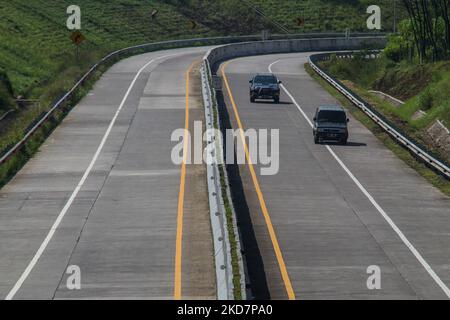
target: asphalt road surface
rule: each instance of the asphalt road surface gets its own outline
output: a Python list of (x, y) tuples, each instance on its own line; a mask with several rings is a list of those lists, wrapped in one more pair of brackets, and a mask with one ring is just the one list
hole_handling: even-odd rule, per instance
[[(80, 102), (40, 149), (38, 153), (0, 193), (0, 297), (11, 299), (168, 299), (188, 298), (215, 299), (215, 276), (206, 187), (206, 168), (201, 165), (188, 165), (183, 169), (171, 161), (171, 151), (175, 144), (171, 139), (172, 130), (185, 128), (187, 103), (189, 108), (189, 127), (196, 120), (203, 120), (203, 111), (200, 97), (199, 64), (206, 48), (165, 51), (141, 55), (121, 61), (104, 74), (89, 94)], [(80, 272), (81, 290), (68, 290), (77, 284), (77, 268)]]
[[(219, 69), (218, 74), (226, 78), (223, 93), (231, 128), (280, 129), (280, 169), (278, 174), (271, 176), (260, 176), (260, 165), (239, 167), (244, 194), (237, 205), (239, 214), (243, 217), (240, 226), (253, 232), (255, 241), (248, 235), (247, 251), (250, 280), (254, 280), (253, 293), (256, 298), (288, 299), (445, 299), (450, 297), (450, 199), (429, 184), (385, 147), (365, 127), (350, 116), (350, 136), (348, 145), (314, 145), (310, 123), (318, 105), (332, 105), (338, 102), (306, 73), (303, 66), (310, 54), (286, 54), (242, 58), (223, 64), (225, 76)], [(273, 71), (284, 83), (280, 104), (266, 103), (249, 103), (249, 81), (254, 73), (263, 72)], [(381, 270), (381, 289), (369, 290), (367, 284), (370, 268)], [(252, 222), (251, 228), (247, 227), (248, 221)]]

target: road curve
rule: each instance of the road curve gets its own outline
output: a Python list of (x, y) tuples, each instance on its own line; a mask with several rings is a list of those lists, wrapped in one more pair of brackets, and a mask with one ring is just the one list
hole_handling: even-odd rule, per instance
[[(171, 151), (174, 145), (170, 138), (174, 129), (182, 129), (196, 120), (203, 120), (203, 115), (198, 67), (202, 57), (208, 48), (189, 48), (143, 54), (119, 62), (103, 75), (92, 90), (73, 110), (42, 146), (39, 152), (0, 192), (0, 296), (10, 299), (132, 299), (215, 298), (215, 279), (213, 251), (210, 231), (205, 166), (188, 164), (184, 170), (171, 162)], [(81, 290), (70, 290), (66, 283), (77, 283), (71, 275), (79, 267)]]
[[(2, 297), (15, 299), (142, 299), (215, 298), (214, 261), (208, 211), (205, 170), (203, 165), (174, 166), (170, 157), (174, 143), (170, 141), (172, 130), (193, 126), (194, 121), (203, 119), (198, 70), (200, 60), (207, 48), (193, 48), (155, 52), (126, 59), (112, 67), (52, 134), (37, 154), (0, 193), (0, 293)], [(280, 172), (273, 176), (261, 176), (256, 164), (253, 177), (247, 166), (233, 167), (230, 175), (253, 294), (257, 298), (287, 299), (445, 299), (450, 280), (450, 199), (431, 186), (382, 145), (368, 130), (351, 117), (349, 146), (320, 146), (313, 143), (309, 122), (317, 105), (337, 103), (302, 69), (309, 53), (251, 57), (234, 60), (228, 64), (225, 70), (230, 92), (224, 87), (226, 110), (223, 120), (236, 128), (238, 115), (244, 128), (280, 129)], [(282, 104), (249, 103), (248, 81), (255, 72), (268, 72), (269, 66), (283, 81), (287, 92), (282, 92)], [(381, 290), (367, 290), (368, 266), (378, 266), (381, 270)], [(81, 290), (69, 290), (70, 276), (67, 272), (69, 266), (80, 267)]]
[[(310, 123), (317, 106), (338, 103), (306, 73), (303, 66), (310, 53), (294, 54), (272, 55), (241, 58), (222, 65), (229, 84), (229, 91), (225, 83), (223, 92), (226, 111), (223, 115), (224, 123), (234, 128), (239, 128), (238, 117), (244, 129), (280, 129), (280, 169), (278, 174), (271, 176), (260, 176), (260, 165), (255, 165), (256, 184), (249, 165), (239, 166), (239, 171), (231, 165), (232, 185), (242, 187), (242, 192), (234, 191), (240, 227), (254, 235), (242, 234), (249, 268), (249, 276), (255, 298), (291, 299), (289, 287), (292, 286), (296, 299), (447, 299), (450, 280), (450, 199), (429, 184), (385, 147), (365, 127), (350, 116), (350, 143), (346, 146), (314, 145)], [(269, 68), (280, 77), (286, 89), (279, 105), (268, 103), (249, 103), (248, 82), (256, 72), (269, 72)], [(381, 290), (369, 290), (366, 283), (370, 275), (366, 272), (371, 265), (381, 269)], [(275, 237), (271, 236), (265, 211), (273, 228)], [(277, 244), (280, 249), (280, 257), (276, 251)], [(282, 264), (287, 268), (285, 275)]]

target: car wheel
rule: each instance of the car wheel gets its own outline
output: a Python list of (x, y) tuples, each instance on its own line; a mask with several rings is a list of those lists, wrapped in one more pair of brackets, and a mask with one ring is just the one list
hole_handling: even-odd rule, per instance
[(278, 103), (279, 105), (280, 99), (279, 97), (275, 97), (274, 100), (274, 101), (277, 105)]
[(255, 102), (255, 98), (254, 97), (250, 97), (250, 102), (253, 103)]

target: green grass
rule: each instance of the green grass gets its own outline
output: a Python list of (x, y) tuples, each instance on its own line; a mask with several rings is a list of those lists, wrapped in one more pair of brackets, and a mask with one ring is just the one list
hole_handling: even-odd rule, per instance
[(232, 269), (233, 277), (233, 291), (235, 300), (242, 300), (241, 279), (239, 264), (237, 244), (237, 236), (234, 227), (234, 216), (232, 208), (232, 201), (228, 197), (227, 190), (228, 186), (225, 179), (224, 169), (224, 165), (219, 165), (220, 178), (221, 184), (221, 189), (225, 210), (227, 225), (227, 229), (230, 246), (231, 260)]
[[(50, 81), (58, 74), (69, 65), (78, 66), (74, 58), (75, 49), (69, 38), (70, 34), (65, 25), (67, 17), (66, 8), (74, 1), (60, 0), (47, 1), (43, 0), (13, 0), (1, 2), (0, 7), (2, 14), (0, 25), (2, 36), (0, 44), (0, 67), (6, 70), (16, 94), (26, 94), (44, 82)], [(88, 40), (80, 47), (84, 53), (82, 66), (113, 50), (136, 44), (166, 39), (184, 38), (215, 33), (201, 25), (195, 30), (191, 30), (188, 23), (189, 19), (180, 14), (170, 6), (161, 1), (117, 0), (80, 0), (75, 3), (80, 6), (82, 11), (82, 31)], [(156, 18), (152, 20), (149, 13), (154, 9), (160, 10)]]
[(417, 172), (430, 183), (444, 193), (445, 195), (450, 196), (450, 181), (436, 173), (424, 164), (416, 159), (412, 154), (400, 145), (388, 134), (363, 112), (355, 106), (343, 95), (319, 76), (317, 74), (308, 64), (305, 64), (305, 68), (309, 75), (317, 81), (323, 88), (340, 102), (354, 117), (371, 131), (384, 145), (409, 166)]
[[(450, 128), (450, 92), (448, 89), (450, 86), (450, 61), (441, 61), (441, 62), (419, 65), (410, 64), (405, 62), (397, 64), (388, 65), (383, 71), (382, 75), (373, 85), (373, 87), (404, 99), (406, 104), (398, 108), (393, 108), (392, 112), (398, 117), (409, 124), (413, 129), (420, 130), (427, 128), (438, 119), (442, 121)], [(413, 116), (419, 109), (428, 112), (426, 116), (422, 118), (414, 120)]]
[[(385, 31), (392, 31), (393, 21), (393, 8), (391, 0), (285, 0), (248, 0), (244, 1), (238, 0), (220, 0), (210, 1), (188, 0), (171, 0), (172, 3), (178, 4), (181, 12), (198, 20), (207, 26), (228, 33), (259, 32), (263, 29), (268, 29), (273, 32), (282, 33), (282, 31), (276, 27), (267, 19), (263, 19), (250, 8), (248, 2), (263, 12), (269, 19), (282, 25), (292, 33), (331, 31), (345, 31), (348, 27), (353, 31), (367, 31), (366, 21), (368, 16), (366, 12), (367, 6), (375, 4), (380, 5), (382, 12), (382, 25)], [(304, 25), (297, 24), (298, 18), (304, 19)], [(400, 17), (405, 15), (400, 9)]]
[[(44, 95), (50, 85), (65, 88), (61, 83), (63, 76), (69, 80), (85, 71), (88, 66), (110, 51), (132, 45), (161, 40), (205, 36), (260, 33), (262, 29), (272, 29), (279, 32), (273, 25), (259, 16), (240, 0), (218, 0), (212, 1), (190, 0), (80, 0), (75, 3), (82, 9), (82, 31), (88, 40), (81, 45), (82, 58), (80, 63), (74, 56), (75, 48), (69, 39), (70, 32), (66, 28), (66, 8), (74, 2), (67, 0), (55, 0), (51, 1), (39, 0), (11, 0), (0, 2), (0, 9), (2, 16), (0, 23), (0, 72), (3, 68), (13, 88), (14, 96), (23, 95), (29, 98), (39, 98), (43, 104), (50, 104), (55, 97), (51, 93)], [(300, 1), (250, 0), (254, 5), (264, 11), (269, 18), (283, 25), (292, 32), (329, 31), (342, 31), (348, 28), (357, 31), (367, 31), (365, 24), (367, 16), (365, 10), (369, 4), (379, 4), (383, 11), (383, 24), (386, 30), (391, 30), (392, 5), (389, 0), (310, 0)], [(305, 26), (298, 26), (295, 21), (299, 16), (306, 19)], [(150, 14), (156, 8), (159, 12), (154, 20), (150, 18)], [(190, 27), (190, 20), (195, 20), (198, 24), (194, 30)]]
[[(263, 28), (280, 33), (271, 23), (261, 18), (245, 4), (237, 0), (79, 0), (75, 2), (68, 0), (10, 0), (0, 2), (0, 112), (0, 116), (9, 110), (18, 110), (13, 99), (19, 95), (40, 101), (40, 107), (19, 110), (11, 120), (0, 124), (0, 154), (19, 141), (32, 123), (41, 115), (85, 73), (91, 65), (113, 50), (143, 43), (164, 40), (211, 36), (260, 33)], [(349, 27), (352, 31), (366, 31), (365, 22), (367, 15), (364, 10), (370, 4), (381, 4), (383, 11), (383, 30), (390, 30), (392, 25), (392, 8), (390, 0), (288, 0), (282, 1), (266, 0), (251, 1), (272, 19), (283, 25), (292, 33), (301, 32), (342, 31)], [(37, 132), (24, 148), (6, 163), (0, 166), (0, 188), (28, 160), (81, 96), (87, 91), (94, 80), (100, 76), (100, 71), (78, 94), (65, 110), (58, 111), (50, 121)], [(82, 32), (87, 40), (81, 45), (78, 60), (75, 54), (75, 48), (69, 39), (70, 33), (65, 26), (67, 17), (66, 8), (73, 4), (80, 5), (82, 12)], [(236, 298), (242, 298), (236, 248), (232, 243), (233, 280)], [(230, 202), (226, 207), (231, 242), (236, 244)], [(305, 26), (298, 26), (294, 20), (305, 17)], [(154, 8), (160, 11), (154, 20), (149, 17)], [(196, 20), (196, 29), (191, 28), (190, 20)]]
[[(87, 39), (80, 47), (79, 57), (75, 56), (75, 47), (69, 39), (70, 33), (66, 27), (66, 8), (74, 2), (67, 0), (12, 0), (0, 2), (0, 39), (0, 116), (11, 110), (15, 110), (14, 117), (0, 123), (0, 155), (20, 140), (28, 128), (44, 113), (52, 106), (55, 101), (71, 88), (78, 78), (86, 72), (90, 66), (111, 51), (138, 44), (164, 40), (210, 36), (258, 33), (263, 29), (270, 29), (274, 32), (279, 32), (273, 25), (260, 17), (243, 2), (236, 0), (218, 0), (212, 1), (196, 0), (79, 0), (75, 3), (80, 6), (82, 15), (82, 32)], [(356, 31), (365, 31), (366, 8), (370, 0), (315, 0), (295, 1), (253, 0), (253, 4), (264, 11), (269, 18), (282, 24), (292, 32), (329, 31), (343, 31), (346, 27)], [(388, 0), (375, 0), (372, 4), (381, 4), (383, 11), (383, 25), (390, 30), (392, 6)], [(17, 96), (38, 100), (41, 106), (22, 110), (14, 104)], [(294, 21), (299, 17), (305, 18), (305, 25), (300, 27)], [(158, 13), (155, 19), (150, 19), (150, 13), (156, 9)], [(19, 168), (6, 170), (4, 164), (2, 171), (15, 172)], [(3, 172), (1, 181), (6, 181), (9, 176)], [(196, 21), (196, 29), (191, 27), (191, 19)], [(23, 159), (27, 159), (33, 155), (27, 153)], [(45, 131), (42, 138), (37, 141), (45, 139)]]
[[(66, 8), (74, 2), (67, 0), (55, 0), (51, 1), (39, 0), (13, 0), (0, 2), (0, 11), (2, 15), (0, 22), (0, 79), (4, 79), (11, 88), (11, 92), (7, 92), (0, 81), (0, 114), (15, 108), (13, 98), (20, 95), (30, 99), (39, 99), (43, 110), (27, 111), (28, 115), (20, 115), (7, 126), (14, 132), (5, 136), (0, 132), (0, 152), (23, 135), (23, 130), (40, 114), (51, 106), (53, 102), (72, 86), (75, 81), (94, 63), (109, 52), (120, 48), (152, 41), (209, 36), (260, 33), (262, 29), (271, 29), (275, 32), (279, 32), (273, 25), (260, 17), (243, 2), (236, 0), (218, 0), (212, 1), (190, 0), (80, 0), (75, 3), (80, 6), (82, 15), (82, 32), (88, 40), (80, 46), (80, 59), (75, 58), (75, 47), (69, 39), (70, 33), (66, 27)], [(292, 32), (303, 32), (331, 30), (342, 31), (348, 27), (354, 30), (364, 31), (368, 0), (318, 0), (296, 1), (253, 0), (253, 4), (264, 11), (269, 18), (282, 24)], [(380, 4), (383, 9), (383, 22), (388, 30), (391, 24), (390, 19), (392, 8), (388, 0), (376, 0), (369, 4)], [(307, 23), (300, 28), (294, 21), (299, 17), (304, 17)], [(150, 13), (155, 9), (159, 11), (155, 19), (150, 19)], [(197, 24), (195, 29), (191, 28), (190, 20), (195, 20)]]
[[(242, 276), (240, 272), (238, 252), (238, 241), (236, 232), (234, 227), (235, 223), (234, 219), (232, 199), (228, 197), (228, 191), (229, 186), (225, 178), (225, 172), (226, 168), (222, 165), (218, 165), (219, 172), (220, 176), (221, 192), (225, 210), (225, 215), (227, 223), (227, 230), (230, 246), (231, 262), (233, 278), (233, 294), (235, 300), (242, 300), (243, 298), (241, 284)], [(216, 96), (213, 89), (213, 123), (214, 129), (219, 130), (219, 121)], [(207, 72), (207, 78), (212, 88), (212, 80)]]
[(332, 58), (331, 62), (325, 62), (320, 64), (332, 74), (335, 75), (341, 79), (349, 79), (363, 87), (368, 88), (383, 75), (385, 69), (386, 61), (383, 59), (378, 59), (370, 60), (367, 64), (362, 54), (360, 55), (356, 54), (354, 59), (338, 59)]
[[(241, 275), (239, 266), (238, 247), (238, 241), (236, 232), (234, 226), (234, 216), (232, 207), (233, 205), (232, 199), (229, 198), (228, 191), (229, 186), (225, 178), (225, 172), (226, 168), (222, 165), (218, 165), (219, 169), (222, 198), (224, 203), (227, 225), (227, 229), (230, 246), (231, 261), (233, 278), (233, 292), (235, 300), (243, 300), (243, 295), (241, 285), (241, 280), (244, 275)], [(213, 124), (215, 130), (220, 130), (218, 120), (219, 120), (216, 96), (213, 94), (213, 118), (214, 116)], [(208, 74), (208, 80), (212, 87), (212, 79), (210, 79)]]
[[(34, 154), (49, 135), (65, 117), (76, 104), (92, 87), (94, 83), (98, 80), (101, 75), (109, 66), (105, 65), (95, 72), (89, 80), (87, 80), (83, 87), (78, 90), (66, 104), (54, 112), (51, 116), (31, 137), (20, 150), (19, 150), (4, 163), (0, 167), (0, 188), (6, 184)], [(10, 140), (0, 140), (2, 146), (10, 147), (16, 142), (14, 138), (18, 140), (22, 138), (22, 133), (26, 130), (21, 124), (29, 122), (31, 126), (38, 117), (42, 116), (45, 108), (41, 106), (33, 108), (29, 111), (20, 113), (16, 121), (7, 124), (8, 128), (4, 128), (3, 138), (6, 137)], [(23, 121), (18, 122), (17, 120)]]
[[(321, 64), (326, 70), (339, 79), (367, 101), (391, 121), (410, 136), (433, 152), (442, 159), (450, 163), (450, 155), (443, 147), (438, 149), (427, 133), (428, 128), (438, 120), (442, 121), (445, 126), (450, 127), (450, 76), (450, 61), (444, 61), (420, 65), (405, 62), (395, 63), (383, 57), (375, 60), (357, 58), (351, 59), (334, 59)], [(404, 100), (405, 104), (400, 106), (396, 106), (380, 99), (367, 90), (378, 90)], [(420, 118), (413, 117), (420, 110), (425, 111), (426, 115)]]
[[(293, 32), (316, 31), (345, 31), (348, 27), (353, 31), (367, 31), (367, 26), (366, 21), (368, 16), (365, 11), (369, 5), (379, 5), (382, 10), (382, 26), (385, 32), (392, 30), (393, 22), (393, 8), (391, 0), (349, 0), (345, 1), (333, 0), (307, 0), (303, 1), (293, 0), (280, 1), (274, 0), (253, 0), (252, 2), (262, 8), (265, 13), (270, 15), (273, 19), (282, 24)], [(299, 26), (296, 21), (299, 17), (304, 18), (305, 22), (304, 26)]]
[[(81, 0), (75, 2), (81, 7), (82, 19), (82, 32), (87, 39), (80, 47), (79, 57), (75, 56), (75, 47), (69, 39), (70, 33), (66, 27), (66, 8), (74, 2), (63, 0), (47, 1), (43, 0), (13, 0), (0, 2), (0, 10), (2, 14), (0, 21), (0, 104), (0, 114), (12, 109), (17, 109), (13, 97), (22, 96), (40, 101), (40, 108), (31, 108), (15, 113), (15, 117), (6, 122), (2, 121), (0, 129), (0, 154), (23, 137), (25, 131), (39, 116), (50, 108), (54, 102), (72, 87), (76, 81), (80, 77), (96, 62), (111, 51), (133, 45), (162, 40), (217, 35), (214, 31), (199, 24), (194, 31), (189, 25), (189, 18), (184, 16), (163, 1), (149, 0), (145, 1), (135, 0), (99, 0), (95, 1)], [(159, 10), (157, 17), (151, 20), (150, 14), (153, 9)]]
[[(425, 129), (438, 119), (450, 126), (450, 79), (450, 60), (422, 65), (415, 65), (404, 62), (396, 64), (391, 62), (384, 58), (374, 60), (356, 59), (337, 59), (322, 64), (331, 74), (342, 80), (349, 80), (362, 89), (368, 90), (372, 89), (382, 91), (405, 101), (405, 105), (398, 107), (388, 104), (379, 103), (382, 111), (388, 115), (397, 122), (395, 118), (408, 124), (411, 130), (421, 130)], [(412, 117), (419, 110), (427, 111), (427, 116), (417, 120)]]

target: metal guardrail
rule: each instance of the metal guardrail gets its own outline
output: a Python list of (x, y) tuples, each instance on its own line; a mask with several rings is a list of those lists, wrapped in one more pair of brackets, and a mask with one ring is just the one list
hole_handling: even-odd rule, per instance
[(260, 36), (249, 35), (251, 36), (218, 37), (206, 38), (200, 38), (181, 40), (175, 40), (150, 43), (130, 47), (118, 50), (109, 54), (102, 59), (90, 68), (87, 73), (82, 76), (70, 90), (51, 107), (49, 111), (44, 114), (41, 118), (37, 120), (25, 134), (21, 140), (8, 150), (3, 153), (0, 157), (0, 166), (12, 157), (14, 154), (20, 150), (35, 133), (35, 132), (47, 122), (57, 110), (61, 109), (74, 95), (82, 86), (99, 68), (124, 55), (128, 55), (166, 49), (191, 46), (208, 45), (213, 45), (254, 40), (258, 40)]
[[(233, 265), (232, 267), (231, 246), (229, 239), (228, 229), (230, 227), (234, 229), (236, 245), (237, 261), (240, 277), (240, 284), (241, 298), (245, 301), (247, 297), (245, 272), (244, 267), (244, 260), (241, 252), (241, 243), (236, 221), (236, 213), (232, 201), (230, 187), (228, 180), (228, 175), (224, 164), (222, 170), (222, 177), (219, 167), (219, 165), (224, 163), (223, 150), (223, 142), (220, 135), (220, 127), (219, 113), (217, 109), (218, 104), (213, 83), (213, 78), (208, 58), (211, 51), (208, 51), (203, 59), (201, 72), (202, 78), (202, 87), (206, 121), (208, 151), (210, 151), (209, 155), (215, 159), (214, 163), (208, 166), (208, 182), (211, 222), (213, 231), (216, 266), (217, 292), (217, 296), (219, 300), (234, 300)], [(227, 215), (226, 209), (224, 203), (224, 198), (227, 198), (233, 218), (233, 226), (228, 226)], [(222, 182), (225, 186), (226, 191), (223, 195), (222, 188)]]
[(326, 81), (335, 88), (355, 105), (359, 108), (392, 137), (399, 143), (406, 148), (419, 159), (432, 168), (444, 176), (445, 178), (450, 179), (450, 169), (448, 164), (443, 161), (438, 159), (434, 156), (422, 146), (411, 138), (399, 128), (398, 128), (377, 111), (360, 97), (349, 89), (339, 81), (320, 68), (317, 62), (329, 60), (333, 54), (340, 54), (348, 57), (352, 53), (325, 53), (310, 56), (309, 63), (314, 70)]
[(319, 33), (314, 33), (292, 34), (270, 34), (268, 40), (276, 40), (281, 39), (279, 40), (294, 39), (313, 39), (330, 38), (361, 37), (365, 37), (369, 36), (374, 37), (385, 37), (388, 33), (380, 32), (358, 32), (352, 33), (340, 32), (342, 33), (334, 32), (321, 32)]
[(0, 121), (1, 121), (14, 112), (14, 110), (11, 110), (6, 112), (1, 116), (0, 117)]
[[(204, 58), (201, 72), (203, 97), (205, 108), (206, 125), (209, 133), (207, 137), (208, 150), (217, 161), (207, 166), (208, 186), (210, 210), (210, 215), (213, 231), (215, 255), (217, 291), (218, 299), (223, 300), (234, 299), (233, 275), (231, 253), (226, 215), (226, 209), (224, 205), (224, 197), (229, 198), (232, 205), (226, 171), (223, 167), (223, 177), (226, 187), (226, 194), (222, 194), (221, 176), (218, 162), (222, 163), (220, 158), (223, 150), (222, 141), (213, 134), (215, 123), (219, 124), (218, 113), (214, 111), (214, 107), (217, 103), (212, 85), (212, 76), (211, 67), (208, 57), (210, 50)], [(4, 163), (13, 155), (20, 150), (40, 127), (51, 118), (53, 114), (72, 98), (79, 88), (101, 67), (124, 55), (128, 55), (172, 48), (206, 45), (213, 45), (246, 42), (251, 45), (253, 41), (260, 40), (260, 35), (247, 36), (202, 38), (169, 41), (145, 44), (122, 49), (109, 54), (97, 63), (60, 99), (54, 105), (25, 135), (18, 143), (1, 156), (0, 165)], [(273, 35), (268, 39), (305, 39), (323, 39), (344, 38), (349, 35), (342, 33), (326, 33), (321, 34), (279, 35)], [(242, 298), (246, 299), (246, 283), (244, 265), (240, 245), (239, 234), (236, 225), (232, 225), (235, 231), (239, 267), (241, 278), (241, 286)], [(381, 36), (385, 34), (371, 33), (352, 34), (352, 36)], [(237, 218), (233, 209), (232, 209), (234, 218)]]
[(213, 111), (216, 104), (211, 81), (212, 78), (208, 63), (204, 59), (201, 70), (201, 74), (203, 101), (205, 108), (206, 132), (206, 149), (208, 152), (207, 175), (210, 213), (211, 227), (213, 236), (217, 294), (217, 299), (222, 300), (234, 300), (233, 275), (231, 256), (231, 247), (228, 235), (228, 228), (226, 216), (226, 209), (224, 203), (224, 199), (227, 195), (222, 194), (221, 177), (219, 167), (219, 163), (221, 163), (222, 145), (221, 139), (216, 136), (215, 123), (218, 123), (217, 114)]
[[(136, 53), (153, 51), (172, 48), (181, 47), (207, 45), (217, 45), (222, 44), (261, 40), (261, 35), (247, 35), (245, 36), (213, 37), (209, 38), (199, 38), (158, 42), (144, 44), (130, 47), (118, 50), (109, 54), (90, 68), (88, 72), (80, 78), (72, 88), (61, 98), (54, 104), (52, 108), (39, 119), (35, 123), (24, 135), (22, 139), (8, 150), (2, 154), (0, 150), (0, 165), (7, 161), (13, 155), (22, 148), (38, 129), (51, 118), (53, 114), (72, 98), (77, 91), (100, 67), (108, 64), (114, 59), (118, 58), (122, 55), (130, 55), (135, 52)], [(344, 33), (312, 33), (312, 34), (272, 35), (269, 39), (303, 38), (342, 37)], [(367, 33), (356, 33), (351, 36), (362, 35), (367, 35)], [(383, 35), (385, 34), (369, 33), (371, 35)]]
[[(377, 95), (383, 97), (383, 99), (390, 101), (390, 103), (398, 106), (406, 104), (402, 101), (390, 95), (383, 92), (374, 90), (370, 90), (369, 92)], [(421, 111), (420, 109), (419, 111)]]
[[(316, 47), (323, 49), (329, 46), (333, 49), (344, 47), (357, 47), (366, 40), (371, 40), (379, 44), (380, 37), (362, 37), (350, 39), (343, 34), (322, 34), (322, 38), (309, 35), (305, 35), (299, 39), (292, 38), (281, 40), (239, 43), (220, 46), (208, 51), (203, 60), (202, 77), (203, 90), (206, 113), (207, 129), (214, 128), (214, 121), (220, 126), (218, 114), (214, 115), (214, 108), (217, 104), (213, 87), (213, 74), (218, 62), (242, 56), (262, 54), (309, 51)], [(223, 202), (224, 196), (231, 200), (226, 172), (224, 168), (224, 178), (227, 191), (224, 195), (219, 188), (221, 184), (217, 180), (221, 178), (217, 165), (208, 165), (208, 180), (210, 208), (216, 258), (216, 275), (218, 287), (218, 297), (233, 297), (232, 269), (227, 232), (227, 224)], [(236, 226), (233, 226), (235, 230), (239, 264), (239, 269), (241, 277), (241, 291), (244, 299), (244, 295), (251, 294), (251, 289), (247, 292), (247, 281), (244, 267), (245, 255), (241, 254), (239, 232)], [(208, 142), (213, 148), (213, 156), (217, 157), (218, 161), (223, 161), (222, 154), (223, 150), (222, 141), (208, 134)], [(232, 208), (233, 220), (236, 221), (236, 214)], [(217, 242), (219, 238), (226, 239), (223, 243)], [(217, 211), (217, 216), (212, 215)]]

